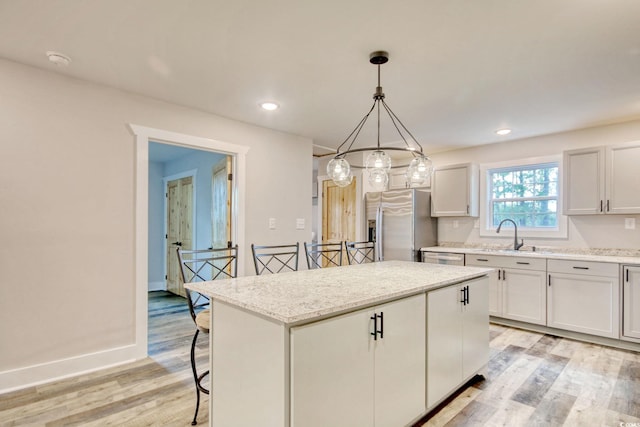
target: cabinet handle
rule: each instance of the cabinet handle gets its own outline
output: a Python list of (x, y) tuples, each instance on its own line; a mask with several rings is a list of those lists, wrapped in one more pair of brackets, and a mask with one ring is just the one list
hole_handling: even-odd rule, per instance
[(377, 325), (377, 316), (374, 312), (373, 316), (370, 317), (370, 319), (374, 321), (373, 328), (373, 332), (370, 333), (370, 335), (374, 336), (374, 340), (377, 340), (377, 332), (378, 334)]
[[(378, 336), (378, 334), (380, 334), (380, 338), (383, 339), (383, 334), (384, 324), (383, 313), (382, 311), (379, 315), (375, 313), (369, 318), (374, 321), (373, 330), (374, 331), (369, 334), (373, 336), (374, 336), (374, 340), (377, 340)], [(378, 319), (380, 319), (380, 329), (378, 329)]]
[(606, 205), (606, 211), (608, 212), (610, 211), (609, 204), (609, 200), (607, 200)]
[(460, 302), (464, 305), (466, 305), (466, 287), (462, 287), (460, 291), (461, 291), (462, 295)]
[(600, 212), (603, 212), (603, 200), (601, 200), (600, 203)]
[(503, 268), (502, 273), (502, 280), (506, 280), (506, 272)]
[(518, 261), (515, 263), (522, 265), (530, 265), (530, 263), (528, 262), (522, 262)]
[(550, 288), (551, 284), (551, 276), (549, 273), (548, 278), (548, 285)]
[(465, 305), (468, 305), (469, 303), (469, 287), (467, 284), (466, 289), (466, 294), (465, 301)]
[(467, 205), (466, 209), (466, 213), (469, 214), (469, 205)]
[(498, 280), (501, 280), (501, 271), (499, 268), (498, 273)]
[(488, 259), (486, 259), (476, 258), (476, 261), (487, 262), (488, 262)]
[(589, 270), (589, 267), (575, 266), (573, 266), (573, 269), (585, 270)]
[(627, 269), (629, 268), (625, 269), (625, 280), (628, 284), (629, 280), (629, 269)]

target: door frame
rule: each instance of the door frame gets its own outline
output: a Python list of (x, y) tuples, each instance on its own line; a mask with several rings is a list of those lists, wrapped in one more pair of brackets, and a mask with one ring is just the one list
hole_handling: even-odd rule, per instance
[[(197, 193), (196, 185), (197, 173), (197, 169), (193, 169), (165, 177), (163, 177), (163, 187), (166, 195), (168, 192), (168, 183), (171, 181), (188, 177), (192, 177), (192, 234), (191, 239), (193, 243), (193, 248), (197, 247), (196, 237), (197, 217), (197, 201), (196, 197)], [(163, 241), (163, 270), (165, 278), (164, 282), (166, 291), (167, 278), (166, 278), (168, 273), (167, 268), (167, 250), (168, 242), (166, 238)], [(168, 232), (167, 227), (167, 196), (163, 200), (163, 232), (166, 236)]]
[[(246, 205), (245, 201), (246, 189), (246, 157), (249, 147), (237, 144), (147, 127), (129, 123), (128, 127), (135, 138), (135, 162), (134, 166), (135, 186), (135, 202), (134, 249), (135, 253), (134, 274), (135, 289), (132, 296), (135, 300), (135, 342), (131, 357), (135, 359), (147, 358), (148, 328), (148, 213), (149, 189), (148, 181), (149, 167), (149, 142), (151, 141), (197, 149), (213, 151), (232, 156), (234, 169), (237, 178), (234, 182), (232, 211), (235, 220), (232, 224), (232, 237), (237, 241), (245, 246), (245, 213)], [(244, 275), (244, 257), (238, 257), (238, 275)]]

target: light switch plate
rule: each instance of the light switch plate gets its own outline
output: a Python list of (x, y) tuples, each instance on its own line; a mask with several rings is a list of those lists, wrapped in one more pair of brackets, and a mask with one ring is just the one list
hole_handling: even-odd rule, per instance
[(274, 218), (269, 218), (269, 229), (274, 230), (272, 229), (276, 229), (276, 219)]
[(301, 230), (305, 229), (305, 219), (303, 218), (297, 218), (296, 221), (296, 229)]
[(625, 229), (635, 229), (635, 218), (625, 218)]

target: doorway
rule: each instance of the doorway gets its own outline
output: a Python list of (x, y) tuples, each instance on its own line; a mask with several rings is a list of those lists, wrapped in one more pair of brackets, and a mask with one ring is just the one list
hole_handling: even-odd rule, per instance
[[(153, 244), (150, 229), (152, 219), (149, 215), (150, 182), (149, 177), (150, 173), (149, 150), (152, 143), (166, 146), (207, 151), (229, 156), (233, 172), (236, 177), (230, 185), (233, 202), (230, 207), (233, 220), (230, 224), (231, 240), (244, 244), (245, 201), (244, 195), (246, 168), (246, 154), (249, 147), (214, 140), (135, 125), (129, 125), (136, 139), (136, 155), (135, 250), (135, 282), (136, 320), (135, 343), (131, 354), (131, 358), (142, 358), (147, 356), (148, 326), (149, 256), (151, 251), (160, 249), (160, 259), (166, 260), (163, 241), (167, 241), (164, 234), (160, 236), (160, 244)], [(242, 257), (238, 261), (238, 274), (244, 274), (244, 263)], [(211, 242), (211, 230), (206, 241)], [(207, 214), (207, 221), (211, 224), (211, 217)], [(212, 172), (209, 166), (208, 173)], [(195, 229), (199, 228), (196, 222)], [(196, 241), (196, 245), (201, 243)]]
[(327, 179), (322, 182), (322, 226), (321, 243), (340, 243), (344, 241), (356, 241), (356, 184), (357, 180), (355, 176), (350, 185), (343, 187), (336, 185), (333, 180)]

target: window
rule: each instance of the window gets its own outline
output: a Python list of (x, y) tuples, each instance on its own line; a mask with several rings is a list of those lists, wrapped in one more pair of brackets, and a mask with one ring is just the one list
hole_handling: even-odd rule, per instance
[(489, 191), (490, 196), (488, 217), (490, 222), (490, 228), (497, 228), (502, 220), (509, 218), (515, 221), (519, 228), (542, 229), (556, 229), (558, 225), (558, 163), (553, 163), (541, 164), (495, 169), (490, 169), (488, 173)]
[(494, 164), (481, 165), (481, 189), (480, 236), (496, 236), (496, 230), (502, 220), (511, 218), (518, 226), (518, 235), (524, 237), (567, 238), (567, 221), (561, 210), (561, 181), (560, 158), (554, 155), (553, 157), (525, 159)]

